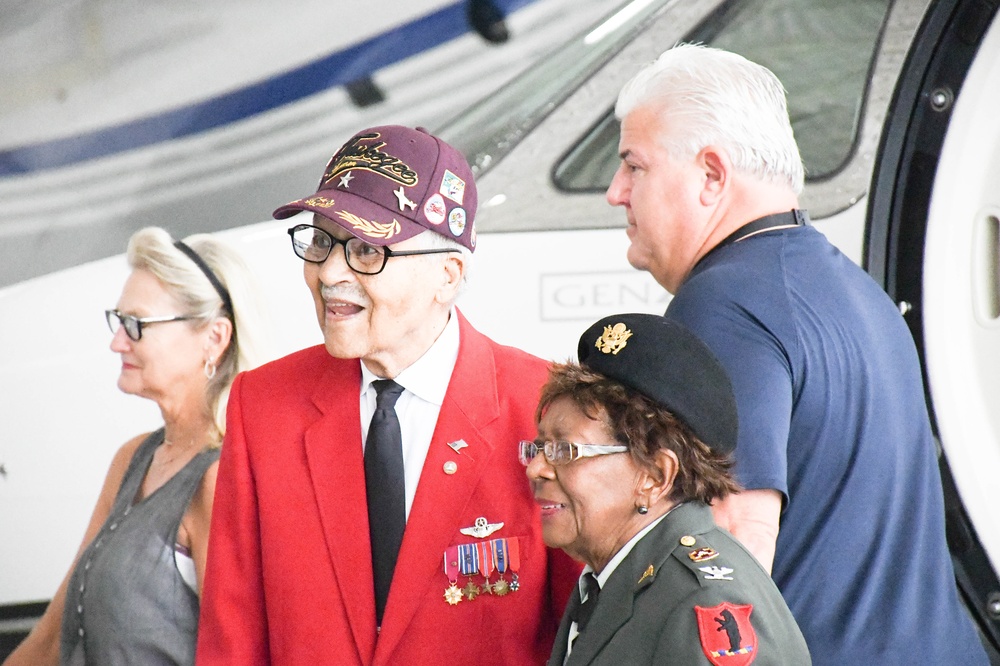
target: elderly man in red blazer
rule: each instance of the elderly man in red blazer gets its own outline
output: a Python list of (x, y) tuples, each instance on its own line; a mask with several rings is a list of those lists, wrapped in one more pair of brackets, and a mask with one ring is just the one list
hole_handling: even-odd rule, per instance
[(313, 296), (326, 345), (304, 350), (236, 378), (229, 402), (228, 427), (219, 470), (199, 631), (198, 664), (544, 664), (579, 566), (542, 543), (538, 513), (516, 455), (517, 442), (534, 436), (534, 411), (547, 364), (516, 349), (500, 346), (476, 331), (453, 307), (475, 247), (476, 190), (468, 163), (454, 148), (424, 131), (386, 125), (359, 132), (331, 158), (315, 194), (277, 209), (278, 220), (306, 210), (314, 215), (289, 230), (294, 252), (304, 260), (304, 278)]

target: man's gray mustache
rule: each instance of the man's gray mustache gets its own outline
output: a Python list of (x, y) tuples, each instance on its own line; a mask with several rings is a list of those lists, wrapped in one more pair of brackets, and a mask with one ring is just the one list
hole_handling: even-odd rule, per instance
[(363, 296), (357, 290), (349, 289), (345, 289), (342, 287), (334, 287), (322, 286), (320, 290), (321, 297), (326, 301), (337, 300), (344, 300), (359, 303), (363, 300)]

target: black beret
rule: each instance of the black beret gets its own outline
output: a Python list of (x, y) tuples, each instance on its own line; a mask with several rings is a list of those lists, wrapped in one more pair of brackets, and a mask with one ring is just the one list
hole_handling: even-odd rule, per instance
[(690, 331), (680, 324), (661, 316), (641, 313), (609, 315), (589, 327), (580, 338), (577, 352), (580, 363), (591, 370), (619, 382), (664, 407), (685, 423), (700, 440), (718, 453), (727, 454), (736, 449), (738, 422), (735, 398), (728, 374), (710, 349)]

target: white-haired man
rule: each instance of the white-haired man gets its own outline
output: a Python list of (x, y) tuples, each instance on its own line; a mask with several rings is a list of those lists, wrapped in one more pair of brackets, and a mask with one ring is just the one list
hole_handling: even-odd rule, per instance
[(408, 664), (475, 665), (500, 660), (520, 664), (544, 663), (580, 566), (543, 543), (539, 513), (514, 450), (517, 441), (534, 432), (533, 413), (548, 364), (523, 352), (497, 344), (473, 328), (454, 305), (475, 248), (477, 193), (470, 167), (457, 149), (422, 130), (390, 125), (363, 130), (347, 141), (326, 165), (317, 192), (274, 211), (279, 220), (307, 211), (288, 231), (314, 303), (325, 344), (297, 352), (236, 379), (232, 389), (226, 442), (220, 463), (199, 631), (198, 664), (330, 664), (357, 666)]
[(736, 478), (746, 490), (713, 506), (717, 521), (737, 536), (772, 574), (799, 623), (816, 664), (987, 663), (981, 643), (959, 600), (945, 539), (942, 491), (915, 346), (900, 314), (882, 289), (808, 224), (807, 215), (797, 207), (804, 171), (789, 121), (783, 87), (770, 71), (737, 55), (701, 46), (679, 45), (639, 72), (621, 91), (615, 113), (622, 121), (620, 144), (621, 165), (608, 191), (608, 202), (626, 208), (631, 265), (650, 272), (674, 296), (666, 315), (692, 328), (719, 357), (732, 377), (739, 413)]

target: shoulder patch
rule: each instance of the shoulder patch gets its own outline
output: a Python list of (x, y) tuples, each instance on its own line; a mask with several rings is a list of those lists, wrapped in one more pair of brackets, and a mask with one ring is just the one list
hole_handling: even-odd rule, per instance
[(756, 633), (750, 621), (753, 606), (749, 604), (741, 605), (725, 602), (713, 607), (693, 607), (697, 620), (700, 643), (703, 651), (710, 663), (716, 666), (746, 666), (752, 663), (756, 657), (758, 644)]

